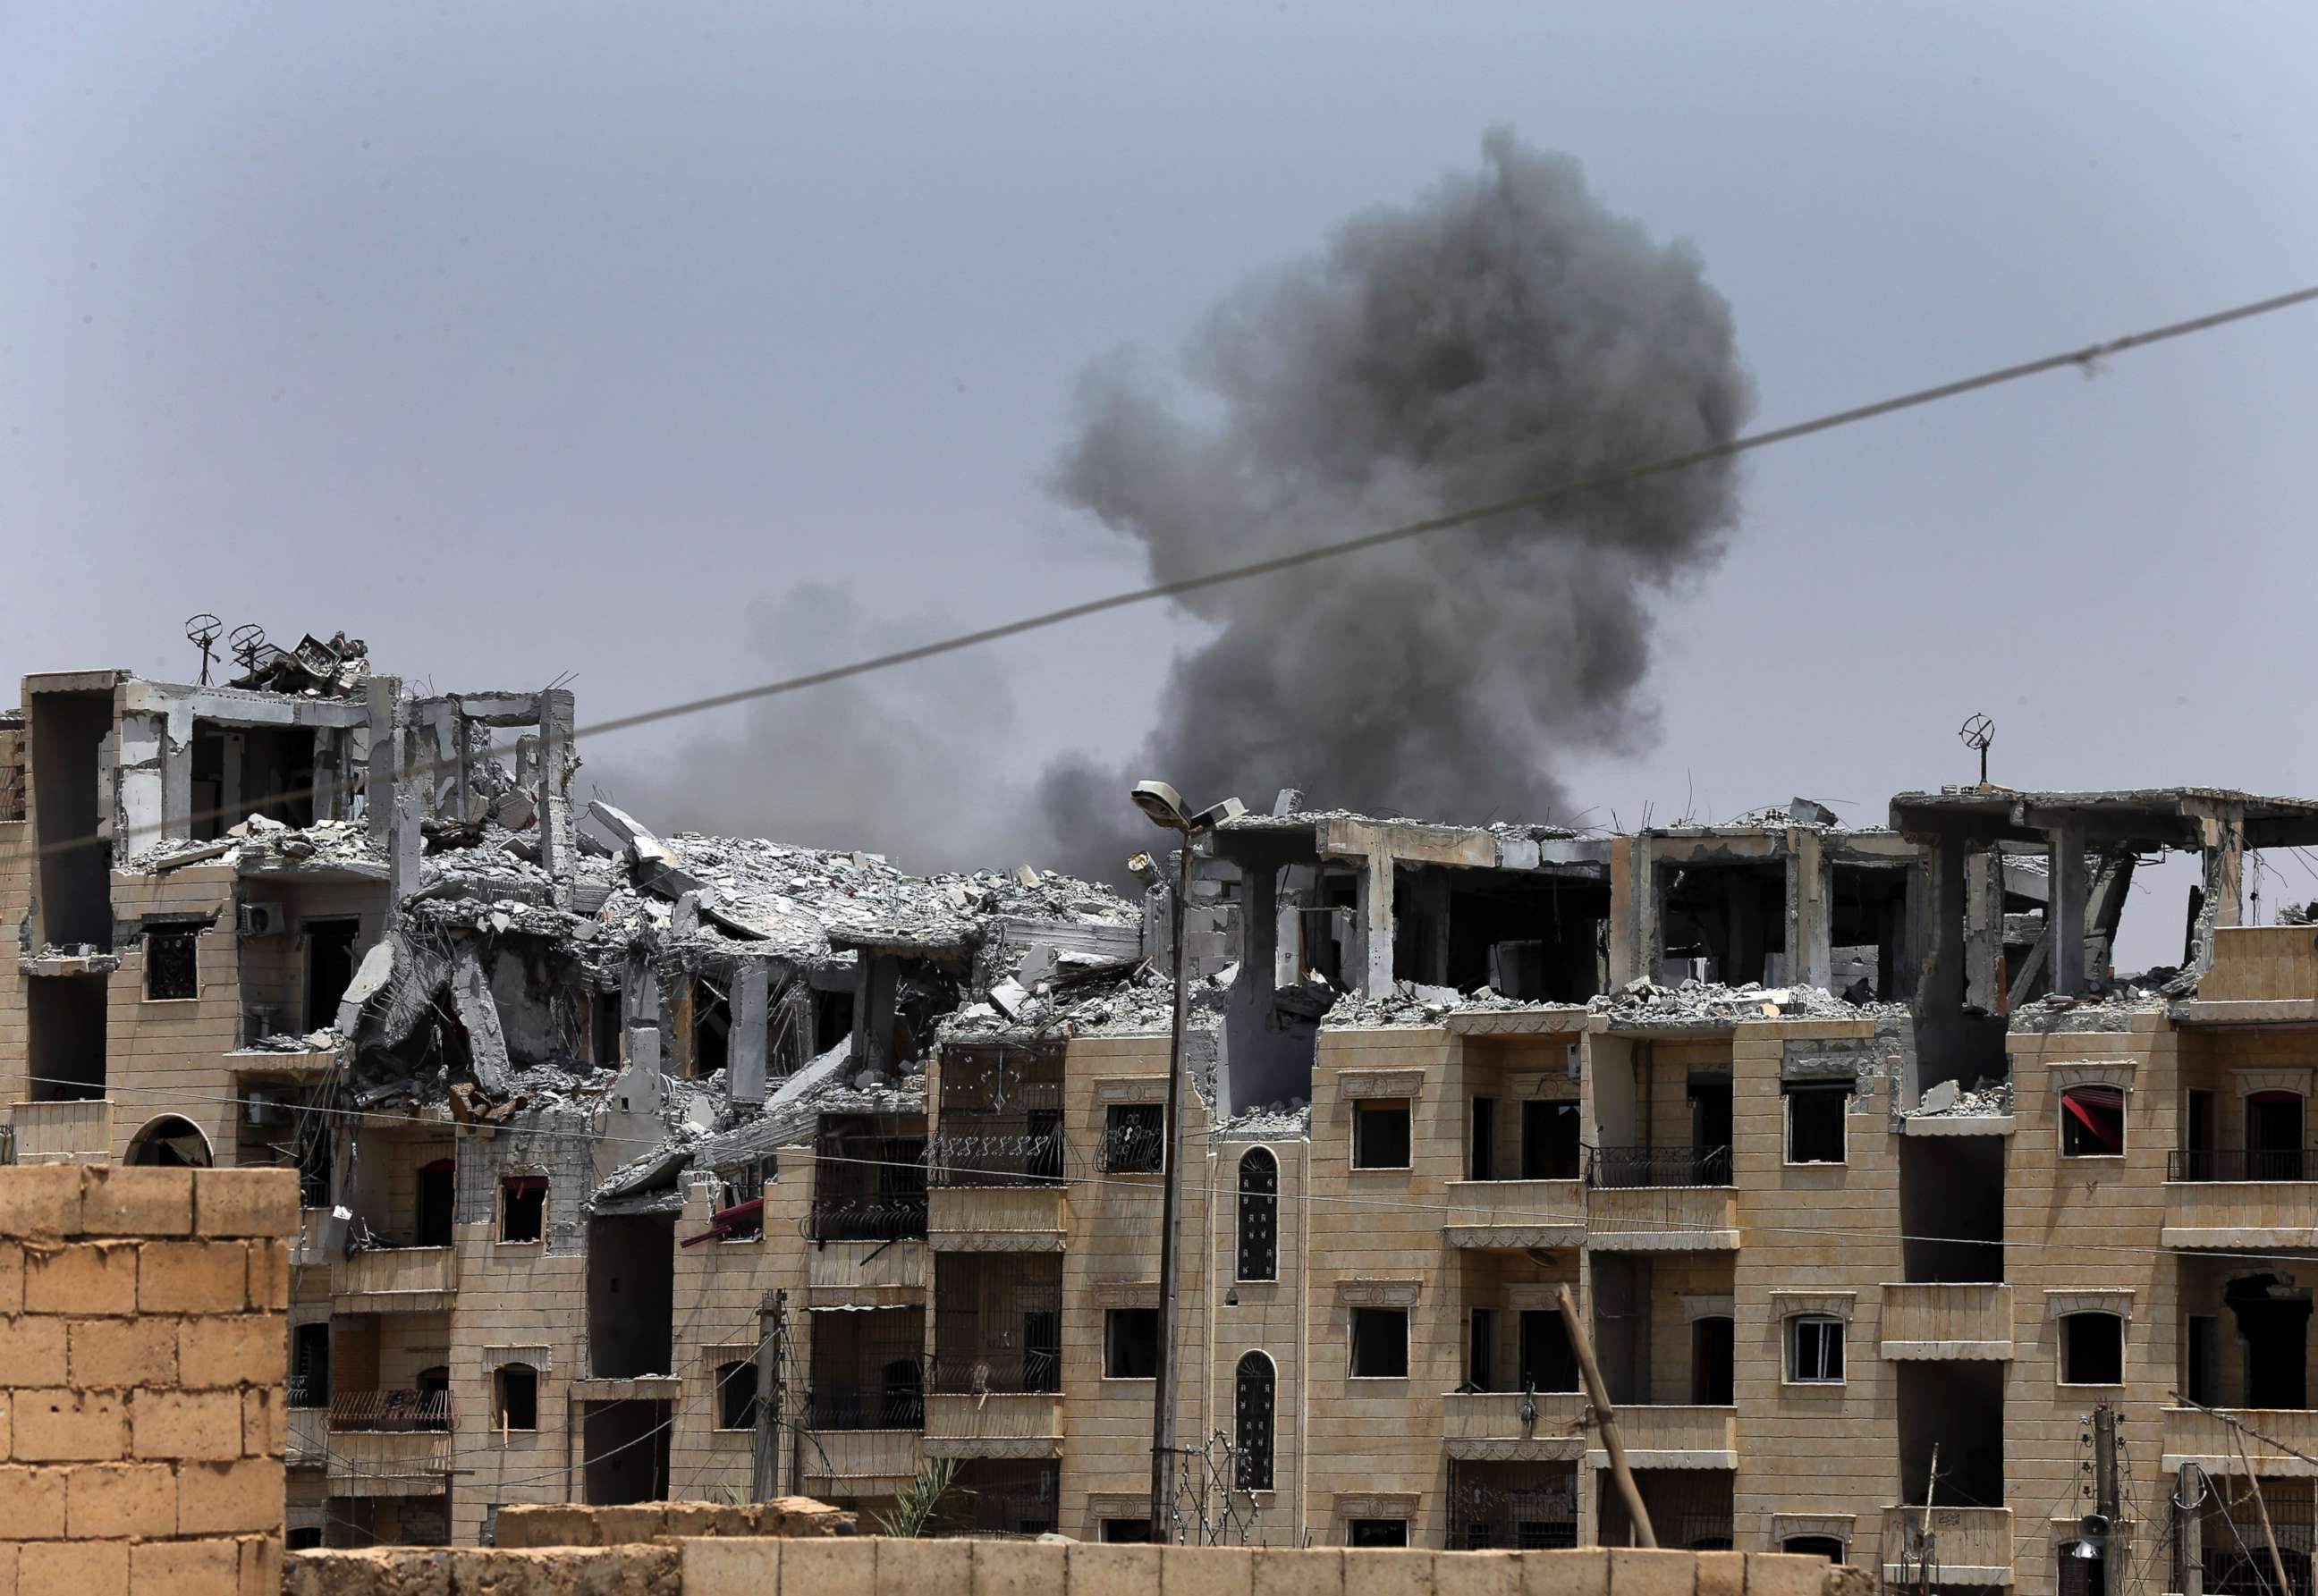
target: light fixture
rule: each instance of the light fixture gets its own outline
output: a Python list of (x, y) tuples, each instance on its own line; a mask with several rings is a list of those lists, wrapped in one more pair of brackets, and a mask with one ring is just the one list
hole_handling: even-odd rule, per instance
[(1235, 1306), (1239, 1305), (1239, 1295), (1235, 1287), (1227, 1289), (1225, 1300), (1226, 1305)]
[(1189, 832), (1192, 824), (1190, 818), (1185, 813), (1181, 794), (1169, 784), (1155, 780), (1145, 780), (1136, 784), (1130, 794), (1132, 801), (1156, 825), (1168, 829)]

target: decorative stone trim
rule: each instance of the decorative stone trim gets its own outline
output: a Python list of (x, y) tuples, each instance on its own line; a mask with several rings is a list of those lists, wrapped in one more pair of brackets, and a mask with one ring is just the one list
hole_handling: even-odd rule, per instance
[[(1064, 1251), (1066, 1233), (1059, 1230), (986, 1230), (956, 1231), (939, 1228), (929, 1233), (932, 1250), (940, 1252), (993, 1252), (1041, 1253)], [(922, 1300), (922, 1286), (906, 1288), (918, 1296), (911, 1300)]]
[(2287, 1091), (2307, 1099), (2310, 1096), (2312, 1071), (2305, 1069), (2242, 1069), (2232, 1071), (2237, 1096), (2242, 1099), (2260, 1092)]
[(2137, 1061), (2128, 1058), (2116, 1059), (2071, 1061), (2048, 1065), (2046, 1071), (2047, 1080), (2054, 1092), (2086, 1085), (2107, 1085), (2128, 1091), (2132, 1089)]
[(1095, 1306), (1107, 1309), (1153, 1308), (1159, 1305), (1159, 1283), (1155, 1279), (1113, 1280), (1094, 1280), (1091, 1285), (1091, 1295)]
[(921, 1453), (927, 1457), (1034, 1460), (1061, 1457), (1062, 1451), (1061, 1437), (1000, 1438), (927, 1436), (921, 1442)]
[(1163, 1073), (1156, 1075), (1101, 1077), (1093, 1081), (1093, 1100), (1098, 1107), (1123, 1104), (1164, 1103), (1167, 1096), (1168, 1079)]
[(1422, 1092), (1425, 1072), (1420, 1069), (1397, 1069), (1394, 1070), (1343, 1070), (1337, 1072), (1340, 1095), (1348, 1100), (1405, 1098), (1414, 1098)]
[(1355, 1519), (1415, 1519), (1421, 1501), (1420, 1494), (1414, 1493), (1340, 1493), (1335, 1496), (1335, 1506), (1340, 1516), (1348, 1520)]
[(1527, 1439), (1452, 1437), (1445, 1440), (1446, 1456), (1462, 1461), (1490, 1462), (1575, 1462), (1583, 1460), (1587, 1443), (1583, 1436), (1565, 1437), (1537, 1437)]
[(1822, 1315), (1836, 1318), (1848, 1324), (1853, 1317), (1856, 1293), (1849, 1290), (1808, 1290), (1774, 1288), (1769, 1292), (1774, 1317), (1783, 1320), (1799, 1315)]
[(1410, 1307), (1416, 1304), (1421, 1294), (1421, 1279), (1353, 1278), (1337, 1281), (1336, 1296), (1339, 1303), (1348, 1306)]
[(1443, 1226), (1451, 1247), (1510, 1248), (1556, 1250), (1578, 1246), (1586, 1240), (1583, 1220), (1573, 1219), (1564, 1224), (1517, 1225), (1490, 1224)]
[[(505, 1365), (520, 1363), (530, 1366), (544, 1376), (552, 1371), (552, 1348), (545, 1344), (514, 1345), (496, 1344), (481, 1348), (481, 1367), (484, 1374), (490, 1374)], [(748, 1355), (753, 1356), (753, 1343), (743, 1349)]]
[(1735, 1303), (1732, 1294), (1680, 1294), (1678, 1297), (1687, 1321), (1694, 1321), (1704, 1318), (1731, 1318), (1735, 1316)]
[(2056, 1322), (2066, 1315), (2081, 1313), (2104, 1313), (2115, 1314), (2130, 1326), (2134, 1292), (2127, 1288), (2080, 1288), (2067, 1290), (2046, 1290), (2048, 1319)]
[(1855, 1525), (1855, 1515), (1774, 1512), (1769, 1515), (1768, 1540), (1771, 1551), (1778, 1551), (1789, 1538), (1803, 1536), (1816, 1536), (1834, 1538), (1848, 1548)]
[(1147, 1493), (1091, 1493), (1087, 1498), (1089, 1517), (1097, 1521), (1117, 1519), (1142, 1519), (1149, 1516), (1149, 1501)]

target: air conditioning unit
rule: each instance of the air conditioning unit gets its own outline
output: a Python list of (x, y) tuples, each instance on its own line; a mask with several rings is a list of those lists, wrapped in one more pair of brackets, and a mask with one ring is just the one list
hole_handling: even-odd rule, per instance
[(281, 902), (263, 901), (247, 901), (240, 905), (238, 913), (238, 928), (242, 937), (258, 937), (280, 935), (286, 929), (287, 919)]

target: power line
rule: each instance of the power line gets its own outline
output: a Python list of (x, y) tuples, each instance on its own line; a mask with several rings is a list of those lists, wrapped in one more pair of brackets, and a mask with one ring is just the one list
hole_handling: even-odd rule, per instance
[[(1536, 491), (1447, 512), (1359, 536), (1317, 543), (1280, 554), (1092, 598), (990, 626), (785, 678), (668, 704), (575, 728), (574, 741), (816, 687), (963, 650), (1106, 613), (1297, 569), (1627, 486), (2071, 367), (2089, 373), (2105, 359), (2318, 301), (2318, 285), (2314, 285), (1954, 380)], [(461, 752), (461, 761), (421, 760), (400, 774), (402, 780), (436, 774), (464, 760), (498, 758), (516, 752), (516, 744)], [(92, 836), (34, 844), (36, 856), (97, 840)], [(275, 800), (314, 796), (319, 784), (305, 790), (269, 795)], [(217, 819), (232, 812), (220, 807), (189, 818)]]

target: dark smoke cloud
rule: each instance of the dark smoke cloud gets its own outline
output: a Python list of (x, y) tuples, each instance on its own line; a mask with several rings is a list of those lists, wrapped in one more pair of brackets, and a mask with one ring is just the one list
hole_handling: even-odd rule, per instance
[[(1448, 178), (1411, 203), (1354, 217), (1317, 256), (1246, 286), (1217, 307), (1191, 340), (1176, 380), (1129, 356), (1101, 363), (1082, 379), (1079, 424), (1056, 473), (1058, 497), (1143, 545), (1153, 578), (1163, 580), (1556, 485), (1732, 438), (1752, 409), (1751, 385), (1737, 356), (1730, 312), (1688, 247), (1659, 244), (1590, 194), (1576, 165), (1496, 130), (1484, 139), (1482, 171)], [(1568, 802), (1553, 771), (1568, 753), (1640, 747), (1655, 731), (1641, 686), (1649, 659), (1652, 593), (1712, 565), (1736, 516), (1735, 468), (1724, 462), (1274, 577), (1206, 590), (1181, 601), (1215, 635), (1175, 661), (1158, 724), (1124, 772), (1079, 758), (1056, 763), (1040, 785), (1044, 813), (1077, 868), (1108, 874), (1136, 834), (1120, 827), (1122, 783), (1145, 774), (1166, 777), (1200, 803), (1234, 793), (1260, 806), (1282, 785), (1304, 786), (1314, 804), (1461, 820), (1549, 818)]]

